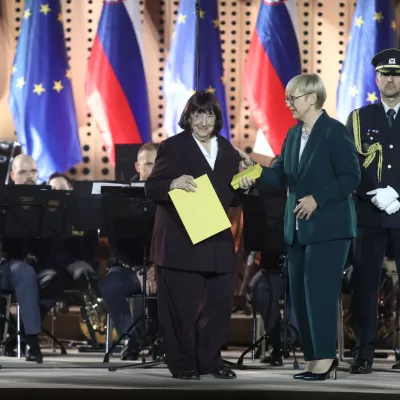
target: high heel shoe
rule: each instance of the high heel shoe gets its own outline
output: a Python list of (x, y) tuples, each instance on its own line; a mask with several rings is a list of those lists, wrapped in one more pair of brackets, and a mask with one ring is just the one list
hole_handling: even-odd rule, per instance
[(336, 372), (339, 365), (339, 363), (338, 359), (334, 359), (330, 367), (327, 372), (323, 373), (311, 373), (303, 377), (302, 379), (309, 381), (322, 381), (330, 378), (330, 375), (332, 371), (333, 373), (333, 379), (336, 380), (337, 376)]
[(299, 373), (294, 375), (293, 378), (296, 379), (304, 379), (304, 377), (309, 375), (310, 373), (311, 375), (311, 371), (307, 371), (305, 372)]

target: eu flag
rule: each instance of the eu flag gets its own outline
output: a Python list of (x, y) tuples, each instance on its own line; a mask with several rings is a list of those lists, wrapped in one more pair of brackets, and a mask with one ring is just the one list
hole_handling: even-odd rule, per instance
[(394, 1), (390, 0), (359, 0), (354, 13), (349, 40), (346, 51), (346, 56), (341, 73), (337, 94), (337, 115), (339, 120), (344, 123), (352, 110), (379, 101), (379, 93), (375, 81), (375, 70), (371, 63), (372, 58), (379, 52), (387, 48), (391, 48), (396, 47), (396, 26)]
[(11, 110), (18, 139), (21, 144), (24, 153), (32, 156), (37, 163), (40, 181), (46, 180), (53, 172), (64, 172), (81, 161), (81, 152), (76, 115), (74, 104), (65, 44), (61, 9), (59, 0), (26, 0), (20, 35), (15, 56), (12, 72), (9, 100), (9, 106)]
[[(195, 0), (181, 0), (174, 33), (165, 69), (163, 84), (163, 89), (166, 101), (164, 121), (168, 136), (175, 135), (181, 130), (178, 125), (179, 119), (187, 101), (191, 95), (195, 93), (196, 85), (196, 27), (197, 23), (195, 11)], [(200, 70), (199, 91), (205, 90), (214, 93), (220, 103), (223, 117), (223, 127), (220, 134), (230, 141), (229, 127), (224, 86), (220, 38), (217, 0), (203, 0), (200, 4), (200, 19), (199, 30), (200, 41), (199, 58)]]

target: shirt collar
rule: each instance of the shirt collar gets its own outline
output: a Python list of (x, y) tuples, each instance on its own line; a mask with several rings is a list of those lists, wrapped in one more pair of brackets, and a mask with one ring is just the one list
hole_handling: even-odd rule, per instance
[[(386, 114), (387, 112), (390, 108), (382, 99), (381, 102), (384, 108), (385, 112)], [(393, 108), (395, 110), (396, 116), (398, 112), (400, 107), (400, 103), (399, 103)]]

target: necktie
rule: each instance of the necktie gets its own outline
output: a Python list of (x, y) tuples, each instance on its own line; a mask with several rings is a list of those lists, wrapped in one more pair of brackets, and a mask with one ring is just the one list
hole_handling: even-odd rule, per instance
[(394, 109), (389, 109), (387, 112), (388, 120), (390, 128), (392, 128), (394, 124), (394, 117), (396, 113)]

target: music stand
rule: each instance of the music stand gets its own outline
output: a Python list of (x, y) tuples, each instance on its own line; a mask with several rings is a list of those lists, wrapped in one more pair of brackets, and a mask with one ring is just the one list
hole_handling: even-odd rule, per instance
[[(288, 282), (287, 258), (284, 241), (284, 224), (283, 224), (287, 194), (286, 188), (271, 188), (257, 187), (259, 196), (251, 195), (245, 196), (243, 203), (243, 230), (244, 248), (249, 251), (254, 251), (282, 253), (280, 257), (282, 261), (280, 274), (283, 278), (284, 282), (284, 295), (283, 299), (284, 303), (283, 318), (281, 322), (281, 329), (283, 332), (283, 354), (289, 354), (292, 350), (294, 357), (294, 361), (293, 365), (295, 369), (299, 368), (294, 349), (289, 342), (290, 333), (288, 329), (290, 327), (296, 330), (290, 323), (288, 319), (288, 294), (287, 290)], [(267, 338), (269, 333), (267, 332), (261, 337), (257, 341), (253, 335), (253, 344), (242, 353), (238, 360), (237, 364), (242, 365), (244, 357), (248, 352), (252, 351), (254, 359), (255, 349), (260, 343)]]
[[(0, 253), (2, 250), (4, 239), (17, 239), (21, 240), (38, 239), (46, 239), (58, 237), (63, 238), (68, 236), (71, 232), (72, 222), (71, 215), (67, 212), (71, 210), (69, 193), (58, 191), (52, 191), (50, 186), (24, 185), (5, 185), (0, 187)], [(10, 324), (18, 335), (18, 342), (22, 336), (28, 344), (25, 334), (19, 331), (15, 326), (5, 315), (1, 315), (0, 317)], [(65, 349), (61, 342), (46, 330), (42, 328), (43, 331), (60, 346), (62, 354), (67, 354)], [(0, 263), (0, 282), (2, 282), (3, 269)], [(0, 294), (2, 289), (0, 284)]]
[[(144, 191), (144, 185), (139, 184), (132, 187), (121, 187), (105, 186), (101, 188), (101, 193), (105, 195), (103, 201), (107, 235), (111, 246), (118, 246), (118, 241), (129, 241), (137, 246), (142, 248), (142, 255), (140, 261), (143, 267), (143, 288), (142, 292), (143, 298), (143, 310), (141, 315), (135, 319), (129, 328), (122, 334), (105, 355), (103, 362), (107, 363), (113, 350), (137, 325), (142, 320), (146, 322), (150, 320), (147, 310), (147, 294), (146, 290), (148, 257), (148, 250), (150, 246), (153, 229), (155, 212), (157, 206), (146, 199)], [(134, 368), (155, 366), (164, 363), (164, 361), (146, 362), (143, 358), (141, 364), (130, 364), (118, 367), (111, 367), (107, 369), (110, 371), (130, 367)], [(126, 261), (134, 266), (137, 262), (136, 257), (134, 256)], [(125, 260), (128, 255), (124, 254)]]

